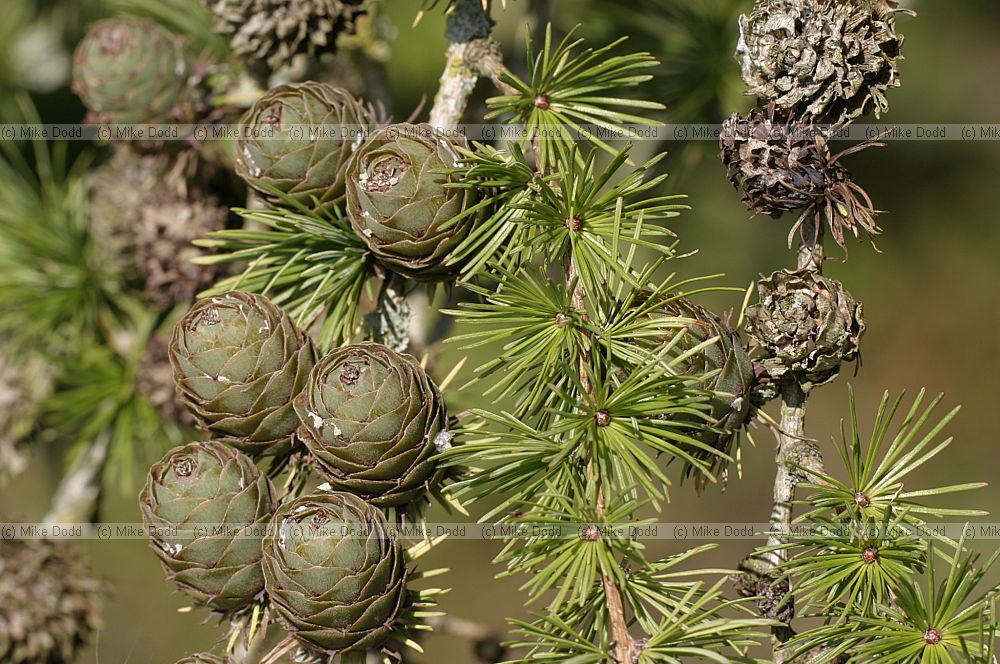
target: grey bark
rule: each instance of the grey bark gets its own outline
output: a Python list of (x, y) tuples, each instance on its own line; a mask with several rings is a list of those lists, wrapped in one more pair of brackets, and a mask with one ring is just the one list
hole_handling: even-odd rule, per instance
[(50, 508), (43, 521), (50, 524), (69, 523), (90, 523), (95, 520), (99, 505), (103, 470), (107, 457), (110, 437), (106, 432), (101, 434), (78, 456), (60, 482), (52, 501)]

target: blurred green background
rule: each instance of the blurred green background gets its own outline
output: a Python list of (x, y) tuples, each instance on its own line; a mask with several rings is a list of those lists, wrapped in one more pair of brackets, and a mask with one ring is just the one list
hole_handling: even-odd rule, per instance
[[(855, 387), (864, 423), (870, 422), (883, 390), (946, 392), (945, 406), (965, 406), (949, 432), (958, 440), (944, 457), (920, 470), (914, 480), (928, 486), (985, 479), (992, 485), (986, 490), (953, 498), (949, 504), (1000, 512), (997, 400), (1000, 396), (1000, 370), (992, 353), (1000, 346), (1000, 261), (996, 260), (1000, 236), (1000, 145), (996, 142), (911, 142), (899, 142), (849, 158), (848, 165), (882, 211), (878, 254), (863, 242), (851, 242), (848, 263), (833, 248), (827, 269), (864, 303), (868, 325), (861, 368), (816, 393), (810, 402), (807, 429), (832, 457), (830, 442), (846, 412), (848, 383)], [(924, 0), (912, 4), (920, 18), (900, 18), (900, 29), (906, 36), (902, 89), (890, 92), (890, 123), (1000, 122), (1000, 4), (992, 0)], [(646, 29), (635, 41), (674, 65), (685, 56), (702, 68), (699, 74), (679, 85), (677, 77), (651, 89), (679, 117), (709, 122), (749, 104), (738, 96), (737, 63), (727, 55), (736, 41), (735, 22), (707, 23), (715, 41), (670, 30), (670, 18), (655, 20), (656, 6), (714, 11), (748, 10), (751, 3), (687, 0), (632, 3), (560, 0), (545, 4), (509, 0), (506, 12), (496, 8), (497, 35), (516, 68), (528, 8), (549, 16), (563, 31), (582, 21), (584, 34), (599, 40)], [(716, 158), (714, 143), (667, 144), (670, 192), (689, 194), (692, 209), (673, 226), (686, 249), (698, 252), (673, 266), (682, 276), (726, 272), (724, 284), (744, 287), (759, 275), (795, 262), (785, 243), (789, 220), (750, 219)], [(188, 602), (165, 582), (156, 560), (141, 541), (87, 542), (90, 559), (113, 588), (105, 610), (105, 627), (80, 662), (171, 663), (186, 653), (210, 647), (221, 631), (205, 612), (177, 613)], [(421, 566), (453, 569), (441, 582), (452, 588), (441, 605), (447, 612), (503, 629), (504, 617), (526, 615), (516, 579), (495, 579), (490, 561), (499, 543), (454, 540), (435, 549)], [(411, 0), (385, 0), (385, 14), (395, 28), (386, 73), (397, 117), (405, 117), (424, 95), (432, 97), (444, 58), (443, 17), (433, 11), (415, 29), (410, 27), (416, 4)], [(757, 447), (746, 449), (743, 479), (732, 477), (725, 492), (711, 487), (699, 498), (688, 485), (676, 487), (663, 519), (683, 521), (767, 520), (774, 444), (767, 430), (756, 429)], [(44, 514), (63, 465), (55, 453), (35, 456), (28, 471), (0, 491), (0, 513), (29, 521)], [(474, 662), (469, 642), (454, 637), (430, 636), (418, 661)], [(35, 95), (44, 118), (76, 122), (84, 111), (67, 91), (59, 90)], [(107, 496), (102, 514), (106, 521), (139, 521), (134, 490)], [(747, 542), (725, 542), (700, 565), (734, 566), (746, 552)], [(650, 556), (677, 551), (681, 543), (653, 542)], [(718, 308), (739, 307), (738, 295), (707, 299)], [(438, 363), (439, 373), (447, 373), (451, 353)], [(4, 29), (0, 43), (15, 39)], [(722, 95), (702, 94), (723, 88)]]

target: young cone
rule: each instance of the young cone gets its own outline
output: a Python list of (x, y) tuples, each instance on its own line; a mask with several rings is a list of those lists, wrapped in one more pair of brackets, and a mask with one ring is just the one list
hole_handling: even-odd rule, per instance
[(452, 142), (436, 136), (433, 128), (428, 125), (396, 124), (379, 131), (354, 154), (348, 168), (347, 193), (347, 211), (353, 227), (377, 259), (392, 270), (417, 281), (444, 281), (453, 278), (461, 266), (446, 264), (450, 253), (469, 234), (475, 215), (452, 221), (476, 201), (470, 189), (448, 188), (449, 176), (435, 172), (456, 166), (458, 155)]
[[(250, 459), (232, 448), (217, 442), (195, 442), (171, 451), (150, 469), (145, 486), (139, 496), (144, 523), (155, 534), (149, 544), (161, 561), (169, 579), (199, 603), (224, 612), (239, 609), (251, 603), (264, 587), (260, 566), (260, 538), (239, 530), (248, 527), (260, 530), (269, 521), (276, 504), (274, 489), (267, 477), (262, 475)], [(226, 532), (217, 534), (197, 530), (223, 526)], [(167, 534), (177, 531), (176, 537)]]
[(188, 77), (191, 70), (178, 38), (150, 19), (115, 18), (99, 21), (91, 25), (86, 36), (80, 43), (74, 56), (73, 89), (93, 115), (96, 121), (121, 123), (166, 122), (183, 119), (187, 114)]
[[(712, 374), (702, 386), (713, 393), (711, 427), (697, 434), (699, 440), (728, 455), (741, 430), (751, 419), (762, 402), (755, 391), (762, 370), (751, 361), (740, 336), (725, 319), (685, 298), (680, 298), (665, 305), (662, 310), (666, 315), (693, 319), (685, 328), (685, 336), (678, 348), (678, 352), (685, 352), (714, 337), (719, 337), (717, 342), (689, 356), (681, 368), (687, 374)], [(713, 472), (726, 467), (726, 459), (693, 447), (689, 451), (692, 455), (709, 463)], [(703, 477), (699, 479), (703, 486), (707, 480)]]
[(263, 544), (266, 587), (275, 611), (295, 638), (307, 645), (331, 653), (379, 648), (385, 641), (406, 600), (406, 570), (400, 545), (382, 512), (352, 494), (330, 492), (305, 496), (282, 506), (274, 516), (272, 528)]
[(242, 118), (235, 172), (267, 200), (278, 206), (283, 202), (275, 191), (292, 198), (305, 206), (323, 208), (337, 204), (343, 199), (346, 164), (358, 142), (350, 136), (361, 135), (376, 123), (375, 115), (346, 91), (324, 83), (307, 82), (279, 86), (270, 90), (253, 105)]
[(262, 295), (232, 292), (221, 296), (200, 300), (175, 327), (169, 352), (180, 397), (204, 429), (216, 437), (251, 455), (280, 455), (292, 449), (292, 435), (299, 424), (290, 402), (304, 387), (315, 360), (315, 350), (309, 337), (294, 325), (290, 318)]
[(436, 442), (445, 431), (446, 417), (443, 401), (438, 390), (424, 370), (412, 357), (399, 354), (380, 344), (365, 343), (334, 350), (319, 361), (310, 376), (308, 386), (295, 400), (294, 406), (302, 423), (298, 433), (323, 473), (334, 487), (360, 495), (376, 506), (395, 506), (412, 502), (424, 492), (436, 468)]

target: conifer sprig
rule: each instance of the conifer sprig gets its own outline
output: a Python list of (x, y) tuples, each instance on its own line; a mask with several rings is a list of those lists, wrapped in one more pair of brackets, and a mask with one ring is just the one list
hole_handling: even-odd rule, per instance
[(520, 205), (553, 179), (538, 174), (520, 147), (514, 143), (509, 150), (499, 150), (491, 146), (475, 143), (470, 150), (463, 150), (460, 165), (443, 172), (451, 177), (448, 187), (474, 189), (481, 196), (480, 201), (466, 210), (451, 223), (457, 223), (465, 216), (482, 212), (482, 216), (466, 238), (451, 253), (448, 263), (461, 265), (460, 283), (467, 283), (490, 263), (500, 269), (513, 270), (523, 261), (524, 247), (529, 246), (532, 227), (522, 223), (525, 214)]
[(602, 267), (610, 266), (621, 275), (629, 275), (626, 267), (616, 256), (621, 243), (668, 255), (673, 251), (675, 234), (661, 223), (689, 209), (682, 195), (649, 195), (661, 187), (666, 175), (649, 176), (666, 154), (662, 153), (623, 173), (632, 146), (613, 152), (613, 158), (604, 166), (599, 165), (597, 150), (582, 153), (577, 145), (558, 149), (561, 167), (548, 176), (535, 172), (522, 150), (515, 144), (509, 154), (479, 145), (466, 153), (461, 165), (445, 171), (454, 181), (449, 187), (486, 190), (480, 202), (457, 218), (488, 211), (466, 239), (455, 249), (449, 262), (463, 264), (462, 281), (467, 281), (491, 264), (513, 273), (519, 264), (536, 259), (549, 263), (560, 262), (569, 250), (587, 289), (595, 292)]
[(525, 269), (515, 275), (497, 268), (496, 276), (483, 281), (485, 285), (467, 284), (467, 290), (477, 296), (477, 300), (459, 303), (458, 308), (442, 310), (444, 314), (452, 316), (474, 330), (450, 337), (447, 342), (461, 344), (460, 349), (466, 351), (502, 343), (501, 355), (476, 368), (476, 382), (488, 380), (492, 383), (484, 388), (483, 395), (500, 400), (516, 394), (520, 396), (515, 411), (520, 414), (537, 413), (553, 400), (550, 385), (559, 386), (567, 379), (561, 367), (575, 365), (579, 348), (588, 343), (584, 328), (582, 314), (571, 309), (572, 290)]
[(805, 609), (813, 608), (824, 615), (845, 618), (871, 614), (881, 605), (889, 604), (896, 589), (927, 567), (927, 541), (902, 529), (905, 513), (891, 519), (887, 512), (882, 523), (869, 521), (853, 523), (846, 530), (842, 522), (819, 519), (815, 522), (816, 533), (792, 538), (787, 548), (793, 549), (796, 554), (779, 568), (782, 575), (792, 580), (797, 603)]
[[(721, 580), (711, 586), (698, 581), (675, 586), (668, 592), (660, 591), (655, 600), (666, 607), (662, 620), (646, 632), (651, 635), (641, 642), (641, 650), (634, 661), (649, 664), (655, 663), (680, 664), (691, 661), (712, 661), (722, 663), (756, 663), (762, 661), (744, 654), (762, 638), (759, 630), (772, 623), (760, 618), (728, 616), (724, 614), (734, 606), (723, 597), (722, 587), (725, 581)], [(571, 662), (604, 663), (612, 644), (608, 640), (605, 610), (596, 602), (590, 611), (570, 612), (566, 617), (554, 612), (538, 614), (534, 622), (513, 620), (516, 638), (511, 645), (526, 650), (525, 656), (513, 662)], [(598, 590), (597, 600), (602, 599)]]
[[(957, 542), (924, 526), (924, 516), (982, 516), (984, 511), (947, 508), (925, 504), (924, 499), (979, 488), (985, 483), (969, 483), (927, 489), (913, 488), (910, 473), (934, 459), (951, 444), (951, 438), (939, 439), (958, 408), (935, 419), (942, 395), (926, 403), (922, 390), (894, 428), (905, 395), (892, 399), (885, 392), (879, 404), (869, 440), (863, 444), (854, 391), (850, 392), (850, 426), (843, 427), (837, 446), (845, 470), (846, 480), (831, 471), (805, 467), (812, 493), (799, 502), (808, 508), (796, 521), (810, 523), (806, 534), (790, 536), (773, 550), (786, 550), (788, 560), (777, 568), (777, 576), (789, 581), (794, 592), (783, 599), (783, 603), (794, 601), (804, 615), (823, 618), (825, 625), (805, 631), (786, 644), (793, 657), (817, 648), (820, 654), (814, 662), (835, 662), (837, 657), (848, 654), (862, 661), (884, 660), (904, 664), (979, 662), (995, 637), (987, 636), (995, 621), (988, 599), (995, 590), (977, 591), (993, 559), (980, 570), (975, 567), (977, 556), (966, 551), (964, 541)], [(948, 580), (938, 588), (934, 579), (936, 565), (942, 560), (950, 565)], [(926, 595), (921, 592), (917, 579), (924, 572), (930, 581)], [(948, 625), (946, 639), (938, 625)]]
[[(33, 431), (37, 439), (62, 443), (71, 461), (100, 439), (107, 455), (93, 481), (98, 492), (115, 480), (124, 489), (131, 490), (135, 463), (155, 456), (167, 445), (178, 442), (190, 432), (182, 424), (166, 420), (139, 387), (137, 374), (153, 336), (168, 314), (144, 307), (134, 271), (109, 246), (109, 238), (99, 231), (98, 220), (91, 218), (89, 183), (86, 176), (91, 160), (87, 153), (70, 162), (68, 144), (37, 139), (28, 144), (0, 140), (0, 311), (0, 336), (6, 353), (28, 348), (43, 355), (50, 364), (54, 383), (53, 390), (40, 405), (40, 419)], [(13, 115), (2, 119), (13, 123), (41, 124), (41, 119), (28, 97), (15, 96)]]
[(116, 330), (116, 345), (91, 342), (79, 345), (57, 361), (59, 379), (56, 392), (44, 403), (43, 415), (45, 426), (61, 440), (70, 444), (70, 458), (81, 453), (95, 440), (103, 436), (108, 437), (108, 454), (103, 479), (107, 487), (113, 480), (124, 490), (132, 491), (135, 468), (158, 457), (168, 447), (186, 442), (194, 435), (192, 428), (177, 421), (165, 419), (138, 387), (138, 373), (144, 370), (143, 358), (156, 333), (161, 332), (156, 317), (135, 312), (130, 326)]
[[(983, 588), (983, 584), (1000, 553), (996, 552), (980, 565), (980, 555), (966, 550), (964, 537), (956, 546), (945, 551), (932, 546), (929, 565), (923, 579), (909, 578), (894, 589), (892, 601), (881, 605), (871, 614), (854, 616), (848, 621), (836, 621), (794, 637), (788, 644), (799, 655), (818, 647), (825, 649), (815, 662), (825, 664), (835, 661), (842, 654), (849, 653), (859, 661), (876, 661), (894, 664), (991, 664), (997, 626), (996, 615), (991, 609), (996, 595), (996, 588)], [(943, 563), (948, 569), (946, 577), (941, 581), (936, 568)]]
[(598, 290), (585, 304), (584, 309), (576, 309), (572, 303), (575, 284), (556, 283), (528, 267), (515, 274), (496, 267), (494, 275), (482, 279), (481, 284), (467, 284), (466, 289), (478, 298), (442, 311), (473, 331), (453, 335), (446, 342), (460, 344), (460, 350), (469, 351), (502, 343), (501, 354), (476, 368), (476, 377), (461, 389), (483, 382), (484, 395), (497, 399), (517, 398), (514, 412), (520, 416), (530, 414), (545, 419), (558, 395), (550, 387), (563, 388), (570, 377), (561, 367), (577, 365), (580, 351), (604, 342), (610, 349), (613, 365), (638, 366), (653, 349), (658, 349), (690, 321), (676, 316), (659, 315), (658, 309), (682, 296), (714, 289), (697, 287), (704, 278), (678, 280), (674, 274), (657, 280), (669, 257), (661, 256), (639, 271), (623, 279), (609, 266), (601, 266), (599, 280), (608, 287)]
[(587, 292), (598, 292), (605, 267), (610, 267), (621, 276), (629, 277), (628, 267), (620, 263), (617, 254), (620, 242), (656, 252), (670, 254), (674, 233), (655, 222), (678, 216), (687, 206), (678, 203), (684, 196), (653, 196), (648, 194), (661, 185), (667, 175), (646, 177), (654, 166), (665, 156), (662, 152), (618, 179), (616, 175), (628, 160), (629, 146), (617, 152), (607, 166), (598, 170), (595, 150), (583, 157), (575, 146), (560, 158), (559, 174), (551, 186), (539, 187), (531, 196), (511, 207), (525, 211), (520, 222), (536, 228), (529, 236), (533, 255), (550, 264), (568, 255), (576, 267), (577, 274)]
[(526, 81), (507, 71), (499, 79), (516, 92), (492, 98), (487, 102), (492, 109), (486, 119), (501, 118), (506, 122), (523, 125), (522, 147), (533, 146), (541, 173), (548, 172), (558, 165), (560, 152), (570, 150), (577, 140), (587, 141), (611, 154), (617, 151), (598, 134), (603, 130), (614, 136), (626, 136), (621, 127), (628, 123), (644, 125), (660, 124), (655, 120), (616, 109), (662, 110), (664, 106), (657, 102), (620, 96), (618, 91), (637, 86), (653, 77), (648, 71), (659, 63), (648, 53), (611, 54), (627, 38), (621, 38), (601, 48), (578, 50), (584, 39), (575, 37), (576, 27), (558, 43), (554, 43), (550, 24), (541, 48), (536, 52), (529, 33), (526, 33), (527, 60), (532, 68)]
[[(528, 579), (522, 587), (533, 602), (549, 595), (548, 610), (558, 611), (565, 607), (582, 607), (590, 603), (602, 576), (612, 578), (622, 587), (626, 582), (624, 569), (645, 566), (640, 545), (634, 538), (626, 537), (626, 533), (612, 527), (630, 519), (640, 505), (633, 497), (613, 500), (602, 514), (594, 506), (593, 494), (576, 479), (568, 485), (549, 483), (547, 489), (538, 495), (534, 504), (525, 504), (525, 514), (510, 520), (510, 524), (522, 527), (526, 533), (539, 533), (509, 541), (495, 562), (507, 564), (505, 575), (528, 574)], [(634, 522), (638, 528), (646, 521), (639, 520)]]
[[(470, 330), (452, 339), (468, 350), (493, 350), (493, 358), (481, 365), (465, 390), (479, 389), (498, 406), (472, 409), (456, 431), (456, 446), (442, 454), (446, 464), (467, 470), (450, 488), (465, 500), (501, 497), (483, 519), (499, 518), (514, 531), (498, 560), (510, 574), (526, 573), (529, 599), (550, 602), (534, 622), (513, 621), (519, 638), (512, 645), (528, 649), (524, 661), (679, 661), (683, 657), (723, 662), (748, 661), (741, 651), (769, 621), (741, 616), (738, 606), (722, 599), (722, 581), (710, 587), (673, 569), (694, 552), (655, 562), (646, 561), (641, 543), (616, 534), (615, 527), (645, 524), (639, 508), (649, 502), (659, 511), (670, 483), (665, 466), (672, 459), (711, 481), (714, 457), (729, 458), (698, 435), (712, 428), (711, 393), (702, 387), (708, 376), (693, 372), (688, 360), (719, 342), (717, 336), (685, 344), (686, 318), (665, 314), (664, 305), (705, 289), (698, 279), (663, 278), (665, 263), (675, 257), (676, 238), (666, 222), (685, 208), (677, 197), (660, 194), (665, 176), (652, 174), (664, 155), (658, 155), (637, 167), (628, 162), (629, 147), (617, 151), (595, 140), (613, 156), (603, 166), (597, 149), (582, 150), (575, 142), (579, 121), (610, 127), (613, 123), (646, 120), (608, 109), (617, 105), (656, 109), (660, 105), (607, 96), (612, 88), (631, 87), (649, 78), (641, 71), (653, 62), (647, 54), (613, 57), (604, 49), (576, 54), (574, 37), (554, 46), (550, 30), (543, 51), (534, 56), (531, 83), (506, 79), (519, 93), (493, 100), (495, 116), (554, 131), (543, 140), (526, 140), (501, 150), (476, 144), (449, 173), (454, 187), (478, 187), (488, 192), (479, 200), (488, 213), (456, 252), (466, 264), (462, 282), (475, 298), (445, 311)], [(572, 528), (572, 536), (532, 535), (532, 528), (563, 533)]]
[[(0, 308), (5, 312), (0, 319), (0, 335), (15, 343), (53, 342), (53, 349), (61, 345), (56, 340), (82, 338), (95, 339), (110, 325), (121, 319), (128, 305), (126, 293), (127, 278), (113, 256), (107, 256), (88, 222), (86, 184), (83, 177), (90, 160), (85, 155), (68, 164), (68, 144), (38, 140), (30, 143), (30, 157), (25, 155), (22, 144), (0, 140)], [(27, 98), (16, 98), (16, 115), (4, 120), (38, 124), (41, 120)]]
[(689, 463), (711, 479), (710, 466), (690, 452), (698, 448), (710, 454), (722, 454), (694, 437), (694, 433), (708, 426), (708, 395), (699, 389), (700, 376), (682, 375), (674, 368), (682, 361), (674, 352), (674, 346), (669, 344), (656, 353), (650, 353), (642, 364), (615, 377), (609, 361), (611, 354), (598, 346), (596, 355), (605, 351), (604, 361), (585, 368), (590, 389), (582, 385), (583, 377), (570, 372), (570, 390), (558, 391), (559, 399), (557, 414), (549, 431), (577, 450), (594, 464), (592, 482), (600, 481), (618, 490), (636, 485), (655, 501), (665, 498), (671, 483), (659, 462), (661, 456)]
[(855, 397), (851, 389), (849, 396), (850, 428), (842, 428), (837, 447), (847, 478), (841, 479), (831, 473), (811, 471), (818, 481), (803, 484), (814, 491), (804, 502), (811, 507), (799, 518), (804, 521), (823, 515), (833, 518), (880, 522), (889, 514), (901, 514), (907, 523), (918, 525), (923, 524), (922, 516), (984, 516), (989, 512), (926, 505), (923, 499), (982, 488), (986, 482), (973, 482), (917, 490), (908, 483), (911, 473), (934, 459), (951, 445), (953, 438), (939, 439), (940, 434), (957, 414), (960, 408), (955, 408), (936, 421), (932, 419), (944, 396), (937, 396), (924, 406), (925, 392), (921, 390), (904, 416), (893, 436), (890, 432), (904, 398), (904, 393), (892, 401), (888, 392), (884, 393), (878, 408), (871, 435), (866, 445), (862, 444)]
[(264, 294), (290, 314), (300, 327), (316, 329), (317, 344), (322, 348), (330, 348), (350, 340), (357, 334), (365, 295), (371, 296), (371, 281), (375, 276), (375, 266), (365, 246), (343, 218), (333, 214), (321, 216), (290, 203), (287, 209), (236, 211), (250, 224), (248, 228), (218, 231), (198, 241), (198, 246), (213, 249), (219, 253), (197, 259), (202, 264), (236, 263), (245, 265), (240, 273), (221, 281), (201, 296), (240, 290)]
[(561, 440), (550, 438), (536, 428), (510, 413), (502, 411), (496, 413), (483, 409), (474, 409), (468, 414), (477, 419), (454, 431), (461, 443), (442, 454), (444, 465), (465, 469), (465, 475), (449, 486), (449, 492), (469, 503), (493, 495), (503, 496), (500, 504), (486, 513), (481, 519), (486, 520), (515, 510), (516, 506), (528, 503), (536, 495), (544, 490), (547, 482), (563, 485), (573, 480), (571, 458), (575, 450), (562, 444)]

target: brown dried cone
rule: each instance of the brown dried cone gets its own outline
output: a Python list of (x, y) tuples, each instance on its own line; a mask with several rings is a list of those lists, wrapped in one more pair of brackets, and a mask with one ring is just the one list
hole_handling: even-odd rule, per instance
[(728, 172), (733, 186), (743, 192), (743, 201), (753, 212), (778, 217), (785, 213), (802, 210), (802, 214), (789, 233), (789, 244), (808, 214), (823, 215), (837, 244), (845, 248), (845, 229), (858, 238), (862, 230), (873, 236), (881, 231), (875, 221), (876, 211), (868, 194), (854, 182), (849, 172), (839, 161), (842, 157), (881, 143), (865, 142), (833, 155), (823, 131), (807, 121), (779, 121), (772, 105), (766, 112), (753, 108), (745, 119), (736, 114), (724, 122), (720, 143), (720, 157)]
[(860, 339), (865, 330), (862, 306), (846, 291), (841, 283), (809, 270), (781, 270), (758, 282), (759, 302), (748, 308), (746, 314), (748, 330), (766, 356), (760, 361), (775, 379), (790, 373), (806, 387), (824, 384), (837, 377), (842, 363), (854, 360), (858, 356)]
[(281, 506), (274, 516), (271, 528), (263, 543), (263, 567), (267, 589), (273, 607), (292, 635), (306, 645), (331, 653), (374, 649), (384, 644), (407, 599), (404, 555), (395, 530), (390, 528), (383, 513), (357, 496), (335, 492), (323, 492), (303, 497)]
[(192, 443), (172, 450), (151, 468), (139, 499), (144, 523), (152, 534), (150, 545), (162, 563), (168, 578), (199, 603), (220, 611), (237, 610), (250, 604), (263, 589), (264, 583), (260, 565), (263, 532), (276, 506), (275, 492), (270, 480), (259, 471), (250, 458), (222, 443), (212, 441)]
[(88, 225), (102, 245), (107, 248), (106, 255), (120, 257), (121, 263), (130, 264), (134, 262), (135, 249), (134, 228), (138, 225), (142, 209), (153, 198), (155, 190), (169, 170), (169, 157), (152, 154), (138, 154), (123, 147), (114, 147), (109, 159), (93, 168), (87, 175), (88, 203)]
[(230, 43), (234, 52), (254, 65), (266, 65), (267, 69), (274, 70), (290, 64), (297, 54), (307, 54), (310, 58), (323, 53), (335, 51), (338, 37), (354, 30), (356, 20), (365, 12), (372, 0), (286, 0), (282, 2), (271, 0), (205, 0), (216, 17), (215, 28), (217, 32), (230, 36)]
[(199, 425), (215, 437), (251, 455), (279, 455), (289, 452), (293, 445), (292, 437), (299, 423), (291, 401), (305, 386), (317, 356), (311, 340), (287, 315), (262, 295), (239, 292), (199, 300), (175, 327), (169, 350), (179, 396), (198, 421)]
[(6, 664), (60, 664), (72, 662), (79, 648), (100, 625), (102, 584), (96, 578), (73, 544), (66, 541), (0, 539), (0, 660)]
[(169, 309), (178, 304), (190, 304), (197, 293), (214, 283), (223, 273), (220, 267), (193, 264), (193, 259), (205, 254), (193, 245), (193, 241), (211, 232), (225, 228), (229, 211), (220, 204), (218, 198), (203, 191), (200, 185), (213, 177), (211, 171), (199, 166), (193, 175), (184, 172), (184, 154), (175, 161), (160, 155), (140, 155), (125, 149), (117, 149), (111, 159), (89, 175), (89, 217), (91, 226), (114, 254), (133, 267), (142, 281), (145, 299), (160, 310)]
[(740, 40), (736, 53), (742, 64), (742, 74), (749, 94), (767, 102), (773, 101), (780, 110), (798, 115), (808, 114), (820, 122), (839, 123), (855, 119), (872, 107), (877, 117), (889, 107), (885, 92), (900, 85), (898, 70), (903, 37), (896, 32), (895, 15), (902, 11), (894, 0), (757, 0), (753, 12), (740, 18)]
[(760, 615), (765, 618), (785, 623), (791, 622), (795, 615), (794, 602), (788, 597), (791, 590), (789, 581), (783, 578), (775, 579), (771, 577), (765, 577), (759, 583), (757, 591), (758, 598), (757, 602)]
[(379, 507), (402, 505), (416, 500), (434, 480), (437, 447), (450, 440), (446, 427), (446, 413), (440, 393), (423, 368), (410, 355), (401, 355), (380, 344), (364, 343), (333, 350), (317, 363), (310, 376), (308, 386), (295, 400), (295, 409), (302, 423), (298, 433), (321, 470), (335, 488), (358, 494)]
[(214, 196), (191, 196), (161, 188), (152, 203), (143, 207), (135, 235), (136, 263), (144, 282), (144, 294), (150, 303), (161, 309), (192, 302), (200, 291), (213, 281), (222, 272), (216, 267), (195, 264), (192, 260), (205, 254), (193, 242), (211, 232), (225, 228), (229, 212)]

